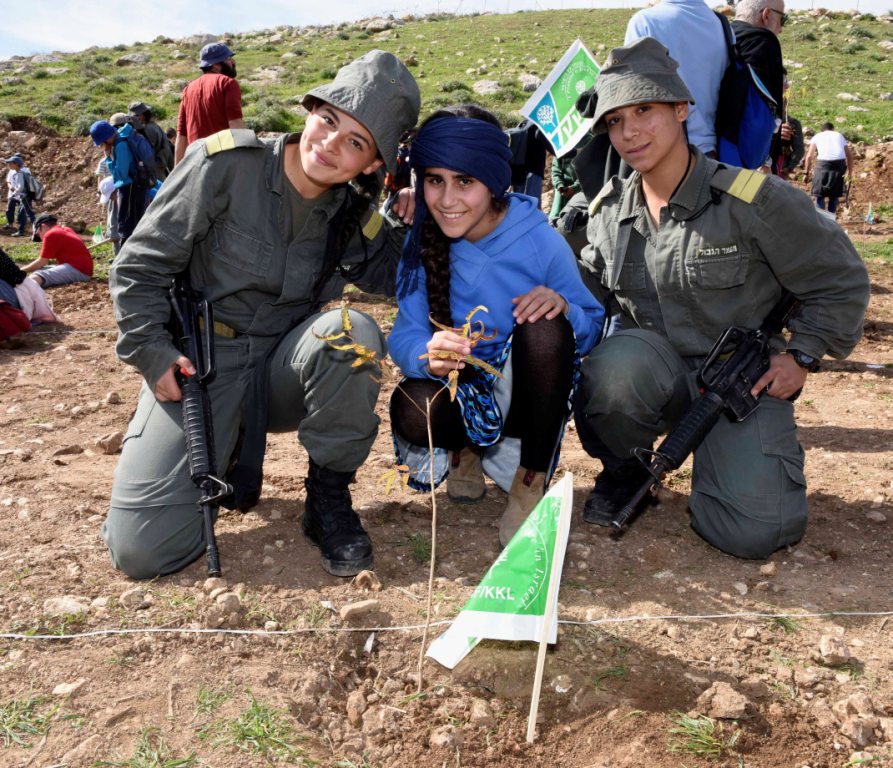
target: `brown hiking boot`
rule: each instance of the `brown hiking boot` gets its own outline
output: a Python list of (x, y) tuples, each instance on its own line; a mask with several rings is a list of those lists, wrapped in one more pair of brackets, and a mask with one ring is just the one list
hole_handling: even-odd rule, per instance
[(528, 470), (523, 467), (519, 467), (515, 474), (510, 490), (507, 504), (500, 522), (499, 533), (500, 546), (505, 547), (530, 514), (539, 501), (543, 498), (545, 491), (545, 473)]
[(449, 452), (450, 468), (447, 477), (447, 493), (450, 500), (455, 503), (468, 504), (479, 501), (485, 495), (486, 490), (480, 454), (470, 448), (464, 448), (459, 452)]

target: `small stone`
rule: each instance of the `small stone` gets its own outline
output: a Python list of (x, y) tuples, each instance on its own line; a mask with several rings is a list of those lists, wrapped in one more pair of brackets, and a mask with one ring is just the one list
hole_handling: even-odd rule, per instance
[(820, 638), (819, 650), (822, 662), (829, 666), (839, 666), (846, 663), (851, 659), (851, 655), (845, 642), (842, 638), (830, 635), (825, 635)]
[(435, 730), (429, 738), (429, 743), (432, 748), (438, 748), (448, 750), (453, 750), (462, 745), (462, 736), (451, 726), (445, 726)]
[(866, 513), (866, 518), (872, 522), (881, 523), (886, 522), (887, 518), (885, 514), (875, 510), (873, 510)]
[(241, 609), (241, 601), (238, 595), (232, 592), (227, 592), (217, 596), (215, 602), (219, 606), (228, 614), (235, 613)]
[(278, 621), (269, 620), (264, 623), (264, 630), (268, 632), (276, 632), (280, 630), (281, 626)]
[(123, 592), (119, 598), (119, 603), (125, 607), (137, 610), (149, 608), (152, 603), (151, 595), (142, 587), (134, 587)]
[(119, 393), (115, 391), (111, 391), (106, 394), (105, 399), (106, 404), (113, 405), (122, 403), (121, 397)]
[(52, 695), (57, 696), (72, 696), (78, 692), (87, 682), (85, 678), (81, 678), (71, 683), (62, 683), (56, 686), (52, 691)]
[(209, 577), (203, 582), (202, 587), (203, 591), (209, 594), (215, 590), (221, 588), (226, 588), (228, 585), (225, 579), (218, 577)]
[(842, 735), (849, 739), (858, 749), (867, 746), (875, 741), (874, 735), (875, 719), (867, 720), (854, 716), (849, 716), (841, 725), (840, 731)]
[(759, 571), (762, 576), (770, 577), (776, 575), (777, 567), (774, 561), (761, 565)]
[(379, 609), (380, 603), (377, 599), (371, 599), (348, 604), (341, 608), (339, 614), (343, 622), (348, 622), (365, 616)]
[(354, 690), (348, 696), (346, 706), (346, 710), (348, 722), (355, 728), (361, 728), (363, 720), (363, 714), (366, 710), (367, 706), (367, 701), (361, 690)]
[(742, 582), (734, 582), (733, 587), (738, 594), (743, 596), (748, 594), (748, 588), (746, 584)]
[(66, 455), (77, 455), (83, 453), (84, 451), (83, 447), (76, 445), (68, 445), (60, 448), (53, 452), (52, 455), (54, 457)]
[(684, 633), (681, 627), (677, 624), (671, 624), (666, 631), (667, 636), (672, 640), (677, 641), (681, 641), (684, 637)]
[(76, 615), (82, 613), (86, 613), (89, 609), (89, 601), (87, 598), (67, 596), (49, 598), (43, 602), (43, 613), (50, 616), (57, 616)]
[(282, 514), (281, 510), (275, 508), (270, 511), (270, 520), (278, 520), (282, 519)]
[(119, 431), (103, 436), (97, 440), (95, 446), (97, 450), (107, 455), (112, 455), (119, 452), (123, 443), (124, 437), (124, 432)]
[(562, 674), (555, 677), (551, 682), (551, 686), (558, 694), (564, 694), (571, 690), (573, 683), (570, 676), (566, 674)]
[(879, 508), (885, 504), (885, 497), (882, 493), (873, 499), (871, 504), (872, 508)]
[(733, 688), (730, 684), (723, 682), (714, 682), (712, 686), (699, 696), (696, 703), (696, 710), (718, 719), (737, 719), (745, 716), (749, 702), (747, 698)]
[(496, 719), (492, 710), (489, 704), (486, 700), (477, 698), (472, 700), (470, 711), (469, 720), (473, 725), (486, 728), (490, 728), (496, 726)]
[(374, 572), (369, 570), (364, 570), (359, 572), (353, 580), (353, 584), (357, 587), (364, 590), (377, 592), (381, 590), (382, 586), (380, 581)]
[(33, 457), (33, 452), (28, 448), (19, 448), (14, 450), (14, 455), (18, 458), (23, 462), (29, 461)]

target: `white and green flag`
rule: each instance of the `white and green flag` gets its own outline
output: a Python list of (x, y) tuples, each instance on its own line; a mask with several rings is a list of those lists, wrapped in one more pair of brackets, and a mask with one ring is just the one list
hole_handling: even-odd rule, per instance
[(521, 113), (535, 123), (550, 142), (557, 157), (561, 157), (575, 147), (591, 126), (591, 119), (584, 119), (577, 110), (575, 104), (581, 94), (593, 87), (600, 70), (594, 58), (578, 38), (570, 47), (542, 84), (521, 109)]
[[(542, 633), (548, 595), (551, 587), (557, 592), (569, 533), (574, 478), (568, 472), (547, 493), (493, 564), (448, 630), (432, 643), (426, 654), (447, 668), (453, 669), (482, 639), (539, 641)], [(555, 643), (557, 636), (557, 600), (553, 599), (548, 631), (548, 642)]]

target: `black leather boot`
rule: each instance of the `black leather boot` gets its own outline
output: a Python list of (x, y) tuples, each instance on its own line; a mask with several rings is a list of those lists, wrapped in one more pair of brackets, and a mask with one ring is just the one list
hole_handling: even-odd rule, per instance
[[(613, 465), (609, 471), (607, 467), (596, 477), (594, 487), (586, 500), (583, 511), (584, 522), (610, 527), (617, 514), (632, 497), (649, 476), (648, 471), (638, 459), (632, 458), (623, 461), (609, 462)], [(650, 501), (650, 494), (644, 502)]]
[(332, 575), (346, 577), (355, 576), (359, 571), (373, 568), (372, 544), (352, 506), (352, 501), (348, 485), (354, 476), (354, 472), (339, 472), (319, 467), (311, 458), (309, 472), (305, 483), (306, 491), (305, 509), (301, 521), (304, 535), (320, 549), (323, 568)]

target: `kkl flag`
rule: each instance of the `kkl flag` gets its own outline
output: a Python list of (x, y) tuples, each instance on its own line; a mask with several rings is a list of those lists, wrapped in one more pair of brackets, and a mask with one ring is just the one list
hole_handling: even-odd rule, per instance
[(521, 109), (521, 113), (535, 123), (550, 142), (557, 157), (561, 157), (575, 147), (591, 126), (591, 120), (583, 118), (575, 107), (576, 100), (584, 92), (593, 87), (600, 70), (593, 56), (578, 38), (570, 47), (542, 84)]
[(555, 644), (557, 637), (557, 599), (546, 601), (551, 589), (557, 594), (569, 532), (573, 490), (572, 474), (567, 474), (549, 490), (491, 567), (451, 626), (428, 648), (427, 655), (451, 670), (483, 639), (540, 641), (547, 603), (551, 602), (552, 609), (548, 618), (548, 641)]

